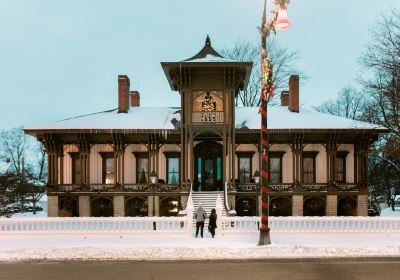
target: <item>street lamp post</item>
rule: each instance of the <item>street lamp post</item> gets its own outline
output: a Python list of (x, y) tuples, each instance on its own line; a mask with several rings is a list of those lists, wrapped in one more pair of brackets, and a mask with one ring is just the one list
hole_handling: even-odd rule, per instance
[(287, 18), (286, 7), (289, 3), (289, 0), (275, 0), (276, 9), (274, 10), (272, 18), (267, 23), (266, 14), (266, 4), (267, 0), (265, 0), (262, 20), (262, 24), (260, 29), (261, 33), (261, 85), (260, 108), (259, 110), (261, 114), (261, 139), (260, 152), (262, 160), (261, 173), (261, 194), (262, 208), (260, 233), (258, 245), (266, 245), (271, 244), (269, 222), (269, 193), (268, 189), (269, 175), (269, 136), (267, 122), (267, 107), (269, 100), (273, 95), (274, 85), (272, 79), (272, 63), (267, 57), (267, 38), (271, 31), (288, 29), (290, 27), (290, 23)]

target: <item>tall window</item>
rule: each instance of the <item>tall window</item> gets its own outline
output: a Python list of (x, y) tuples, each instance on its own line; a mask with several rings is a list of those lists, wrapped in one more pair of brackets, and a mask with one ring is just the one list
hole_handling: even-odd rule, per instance
[(270, 153), (269, 161), (270, 175), (270, 183), (281, 183), (282, 181), (282, 157), (283, 153)]
[(180, 159), (179, 154), (166, 154), (167, 164), (167, 183), (170, 184), (178, 184), (180, 180)]
[(103, 174), (102, 179), (103, 183), (108, 184), (114, 184), (115, 182), (114, 163), (114, 157), (113, 153), (101, 153), (102, 159)]
[(74, 184), (79, 185), (81, 182), (81, 162), (79, 157), (79, 153), (73, 152), (75, 153), (70, 153), (70, 154), (72, 161), (72, 166), (71, 183)]
[(254, 156), (250, 153), (239, 153), (237, 154), (238, 158), (238, 167), (239, 183), (250, 183), (252, 176), (252, 156)]
[(147, 153), (137, 153), (136, 156), (136, 182), (139, 184), (147, 184), (148, 182), (148, 166), (149, 162), (148, 155)]
[(336, 175), (335, 176), (336, 182), (342, 182), (342, 183), (346, 182), (346, 160), (347, 152), (338, 152), (336, 158), (336, 162), (335, 167), (336, 165), (336, 172), (335, 170)]
[(315, 183), (316, 179), (315, 181), (316, 174), (315, 173), (315, 163), (316, 153), (303, 153), (303, 163), (302, 170), (303, 168), (302, 175), (303, 175), (302, 178), (304, 184)]

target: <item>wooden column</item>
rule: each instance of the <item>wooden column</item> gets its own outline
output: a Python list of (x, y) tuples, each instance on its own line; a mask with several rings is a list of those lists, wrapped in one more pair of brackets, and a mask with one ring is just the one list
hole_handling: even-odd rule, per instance
[(64, 145), (60, 144), (57, 149), (58, 153), (57, 152), (59, 167), (59, 184), (64, 184), (64, 151), (63, 146)]
[(335, 182), (336, 180), (336, 166), (337, 144), (337, 139), (336, 135), (332, 134), (330, 134), (325, 147), (326, 148), (327, 160), (327, 181), (330, 182)]
[(84, 185), (89, 185), (90, 183), (90, 144), (87, 138), (86, 134), (78, 134), (78, 144), (81, 167), (81, 184)]
[(44, 146), (45, 146), (48, 157), (48, 184), (51, 185), (57, 185), (58, 183), (58, 155), (59, 153), (58, 148), (59, 144), (57, 143), (55, 137), (51, 134), (47, 134), (49, 135), (45, 135), (44, 142)]
[(301, 168), (302, 164), (302, 160), (303, 142), (303, 135), (301, 134), (295, 134), (295, 136), (292, 143), (293, 166), (293, 183), (296, 184), (301, 184), (302, 182)]
[(119, 134), (114, 134), (113, 137), (114, 162), (114, 164), (115, 184), (122, 185), (124, 184), (124, 164), (125, 144), (123, 135)]

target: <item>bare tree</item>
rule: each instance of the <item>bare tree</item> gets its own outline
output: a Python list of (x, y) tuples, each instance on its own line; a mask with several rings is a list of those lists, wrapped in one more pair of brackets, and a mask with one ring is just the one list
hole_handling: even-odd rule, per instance
[(314, 109), (320, 112), (326, 113), (334, 115), (348, 118), (356, 120), (361, 120), (364, 114), (364, 110), (367, 104), (366, 105), (365, 97), (362, 92), (358, 91), (350, 85), (345, 87), (339, 92), (336, 100), (330, 100), (325, 102), (318, 106), (314, 107)]
[(23, 169), (23, 163), (26, 150), (26, 136), (22, 129), (23, 128), (14, 128), (10, 130), (4, 130), (0, 132), (0, 159), (5, 161), (10, 162), (11, 167), (11, 171), (16, 174), (21, 174)]
[(14, 203), (21, 203), (21, 209), (23, 212), (25, 200), (33, 203), (33, 211), (36, 215), (36, 205), (45, 192), (45, 182), (47, 178), (47, 158), (42, 144), (31, 137), (26, 135), (21, 128), (14, 128), (10, 130), (3, 130), (0, 135), (0, 155), (1, 159), (10, 162), (12, 178), (7, 178), (13, 182), (6, 184), (8, 189), (18, 190), (18, 198), (15, 198)]
[(370, 31), (370, 41), (359, 59), (359, 63), (362, 69), (360, 77), (360, 84), (363, 88), (362, 93), (347, 87), (340, 92), (337, 100), (326, 102), (315, 108), (320, 111), (332, 114), (374, 123), (390, 129), (390, 133), (383, 136), (375, 143), (369, 158), (369, 180), (372, 187), (371, 191), (385, 196), (394, 210), (394, 196), (400, 192), (400, 11), (392, 9), (387, 15), (382, 15)]
[[(242, 61), (253, 61), (253, 68), (247, 88), (239, 93), (235, 101), (237, 106), (258, 106), (260, 101), (261, 77), (260, 61), (261, 53), (260, 46), (256, 43), (250, 41), (238, 39), (232, 48), (226, 48), (221, 51), (221, 54), (225, 57), (233, 60)], [(299, 70), (295, 69), (294, 64), (298, 58), (298, 53), (295, 51), (291, 51), (287, 48), (280, 46), (274, 37), (270, 37), (267, 42), (268, 48), (268, 56), (273, 65), (273, 81), (275, 85), (275, 93), (281, 93), (279, 92), (287, 88), (287, 81), (291, 74), (299, 74), (303, 79), (307, 77)]]

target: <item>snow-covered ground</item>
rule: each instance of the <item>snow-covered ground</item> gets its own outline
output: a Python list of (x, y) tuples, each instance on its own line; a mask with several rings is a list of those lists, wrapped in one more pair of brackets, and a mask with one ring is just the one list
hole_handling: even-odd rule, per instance
[(380, 214), (381, 217), (400, 217), (400, 207), (395, 207), (395, 211), (392, 211), (392, 208), (390, 207), (383, 209)]
[(400, 233), (394, 234), (296, 234), (271, 233), (272, 245), (266, 246), (256, 246), (258, 238), (258, 233), (252, 233), (210, 238), (208, 234), (203, 239), (183, 236), (167, 235), (163, 236), (101, 235), (79, 235), (67, 236), (53, 235), (21, 236), (0, 236), (0, 261), (55, 260), (179, 260), (186, 259), (190, 260), (203, 259), (251, 259), (274, 258), (300, 258), (333, 257), (400, 257)]

